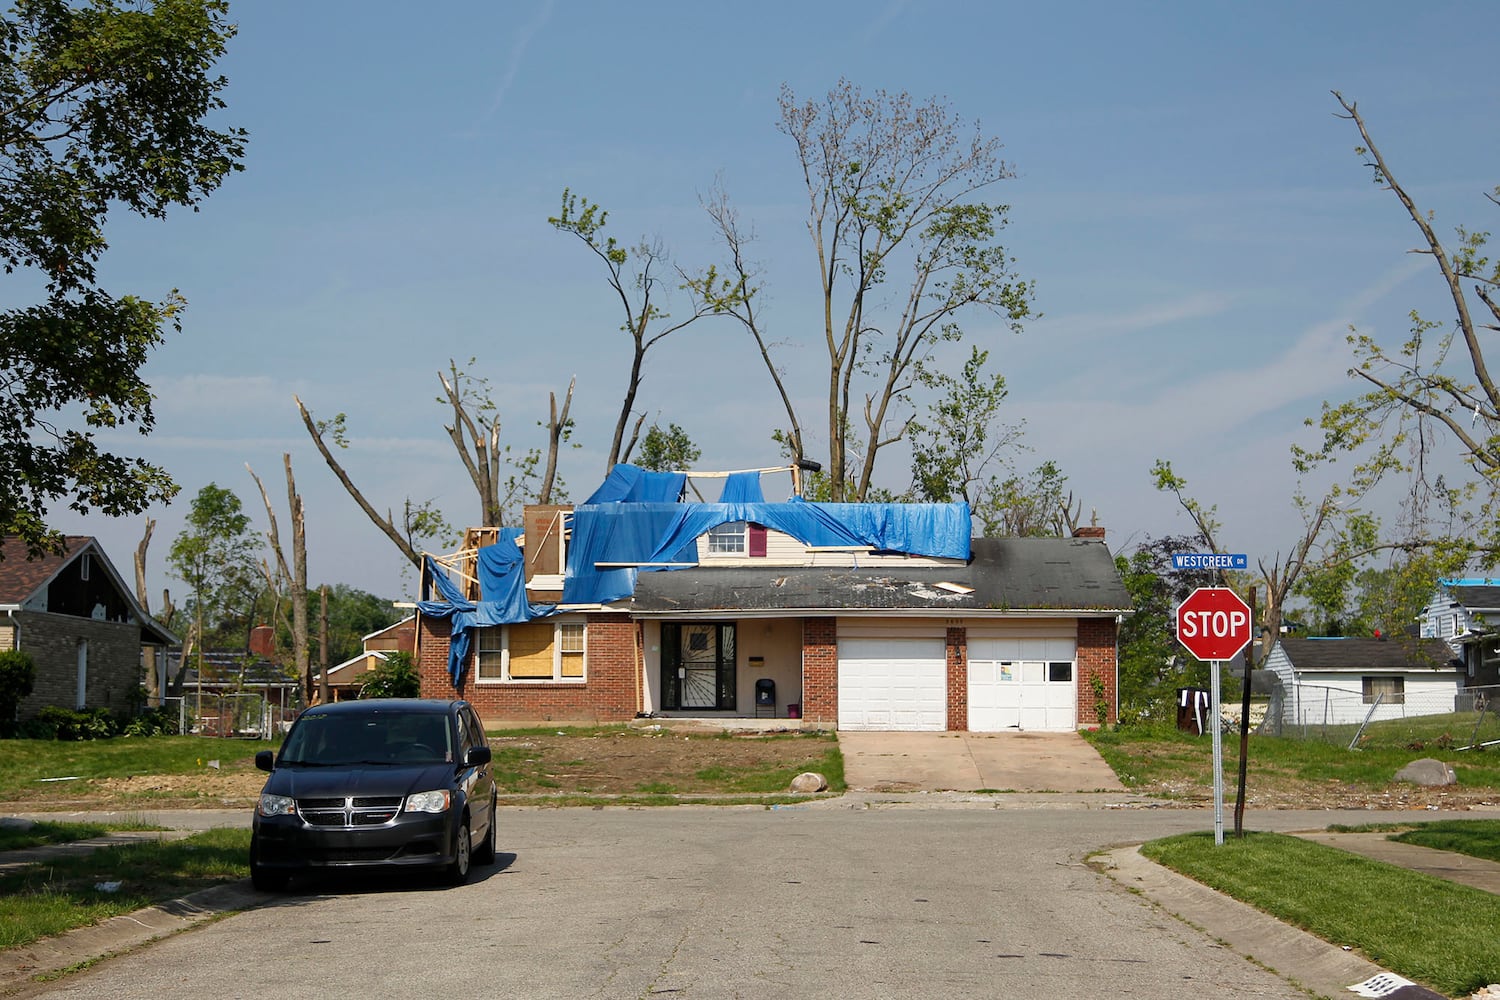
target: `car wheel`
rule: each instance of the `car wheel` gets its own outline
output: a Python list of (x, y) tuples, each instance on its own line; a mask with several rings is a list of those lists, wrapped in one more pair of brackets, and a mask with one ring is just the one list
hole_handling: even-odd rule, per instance
[(497, 838), (496, 798), (492, 797), (489, 815), (489, 825), (487, 833), (482, 843), (474, 847), (473, 862), (484, 865), (492, 865), (496, 860)]
[(467, 880), (471, 861), (471, 835), (469, 821), (467, 816), (459, 827), (456, 835), (453, 861), (445, 869), (445, 880), (451, 885), (461, 885)]
[(285, 888), (289, 880), (289, 874), (283, 871), (268, 869), (259, 863), (257, 846), (252, 839), (250, 855), (250, 874), (253, 887), (258, 891), (267, 892), (277, 892)]

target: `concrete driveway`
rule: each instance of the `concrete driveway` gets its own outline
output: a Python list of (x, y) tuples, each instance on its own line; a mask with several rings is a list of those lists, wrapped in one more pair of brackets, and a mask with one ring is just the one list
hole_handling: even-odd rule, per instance
[(1070, 792), (1123, 792), (1125, 788), (1099, 755), (1078, 733), (1011, 732), (997, 733), (941, 732), (870, 732), (840, 731), (837, 736), (844, 759), (846, 782), (851, 790), (880, 792), (959, 791)]

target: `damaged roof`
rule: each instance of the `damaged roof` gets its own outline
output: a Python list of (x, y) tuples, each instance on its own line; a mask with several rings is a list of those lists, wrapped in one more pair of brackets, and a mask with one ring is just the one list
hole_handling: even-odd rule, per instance
[(1131, 613), (1132, 605), (1105, 542), (1095, 539), (1061, 538), (973, 538), (967, 564), (853, 567), (736, 566), (639, 573), (631, 611), (643, 615), (725, 612), (730, 613), (827, 611), (932, 612), (952, 614), (1051, 612)]
[(1306, 638), (1284, 637), (1277, 641), (1296, 670), (1396, 670), (1422, 668), (1435, 669), (1451, 668), (1458, 664), (1450, 647), (1444, 641), (1433, 638), (1422, 639), (1406, 638), (1382, 639), (1357, 637), (1339, 638)]

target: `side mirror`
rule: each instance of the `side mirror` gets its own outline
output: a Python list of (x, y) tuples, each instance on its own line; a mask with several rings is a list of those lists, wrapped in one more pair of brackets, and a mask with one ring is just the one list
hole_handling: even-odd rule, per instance
[(468, 767), (476, 767), (490, 763), (492, 759), (492, 751), (488, 746), (471, 747), (466, 753), (464, 763)]
[(258, 769), (269, 772), (273, 770), (274, 764), (274, 751), (270, 750), (260, 750), (255, 755), (255, 764)]

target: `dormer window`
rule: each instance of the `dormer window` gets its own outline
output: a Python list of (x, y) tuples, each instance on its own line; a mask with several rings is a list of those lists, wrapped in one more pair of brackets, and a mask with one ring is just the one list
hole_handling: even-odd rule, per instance
[(746, 552), (746, 522), (740, 521), (721, 524), (710, 529), (708, 533), (708, 552), (726, 554), (742, 554)]

